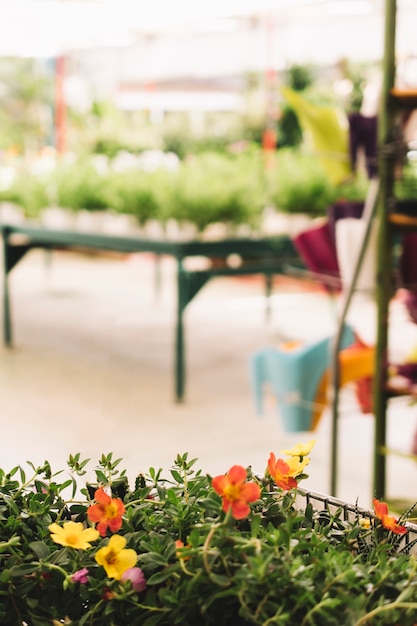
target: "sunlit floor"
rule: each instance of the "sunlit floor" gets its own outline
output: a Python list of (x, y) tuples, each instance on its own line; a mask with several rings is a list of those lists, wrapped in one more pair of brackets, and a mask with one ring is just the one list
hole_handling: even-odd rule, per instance
[[(68, 454), (78, 452), (92, 460), (92, 469), (102, 453), (113, 452), (130, 478), (153, 467), (169, 469), (178, 453), (186, 452), (199, 459), (197, 466), (209, 474), (224, 472), (233, 464), (251, 465), (258, 473), (264, 470), (270, 451), (277, 453), (300, 441), (317, 438), (304, 487), (327, 494), (330, 488), (331, 411), (327, 408), (315, 433), (285, 433), (278, 410), (271, 395), (265, 394), (265, 415), (256, 415), (249, 377), (249, 356), (258, 349), (278, 344), (283, 338), (311, 341), (331, 334), (335, 328), (335, 309), (330, 297), (318, 290), (305, 291), (294, 281), (275, 281), (270, 322), (266, 322), (262, 280), (221, 278), (210, 281), (188, 307), (185, 318), (187, 386), (185, 402), (174, 402), (175, 265), (169, 258), (162, 260), (162, 283), (157, 294), (152, 255), (95, 256), (55, 251), (50, 258), (43, 251), (31, 251), (13, 270), (10, 277), (14, 348), (1, 348), (0, 371), (1, 407), (3, 445), (0, 465), (7, 470), (28, 460), (39, 463), (48, 458), (56, 470), (64, 467)], [(342, 389), (339, 423), (338, 468), (338, 497), (367, 507), (371, 505), (374, 417), (360, 413), (352, 388)], [(407, 453), (417, 426), (417, 410), (405, 397), (390, 403), (388, 419), (388, 445)], [(388, 457), (388, 495), (417, 501), (417, 466), (413, 461), (397, 456)], [(400, 306), (394, 310), (391, 338), (399, 355), (417, 344), (417, 326), (410, 324)], [(372, 341), (375, 314), (372, 303), (355, 302), (350, 318), (365, 340)]]

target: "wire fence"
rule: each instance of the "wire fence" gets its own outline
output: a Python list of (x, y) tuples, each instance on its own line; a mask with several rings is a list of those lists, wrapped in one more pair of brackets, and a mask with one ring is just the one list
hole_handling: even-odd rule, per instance
[[(373, 511), (359, 507), (355, 504), (350, 504), (334, 497), (300, 489), (297, 494), (296, 505), (303, 509), (310, 504), (317, 511), (326, 511), (331, 515), (335, 515), (339, 512), (341, 519), (345, 521), (354, 522), (358, 517), (372, 520), (376, 519)], [(398, 545), (398, 550), (403, 550), (408, 553), (417, 555), (417, 525), (404, 520), (402, 523), (407, 527), (407, 532), (402, 536), (401, 541)]]

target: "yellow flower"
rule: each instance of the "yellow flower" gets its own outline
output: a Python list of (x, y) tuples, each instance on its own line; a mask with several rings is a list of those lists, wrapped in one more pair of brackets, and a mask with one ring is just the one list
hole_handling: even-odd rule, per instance
[(366, 529), (370, 529), (371, 528), (371, 524), (370, 519), (366, 518), (360, 518), (359, 520), (359, 524), (362, 528)]
[(315, 438), (314, 440), (311, 440), (304, 444), (297, 444), (292, 448), (288, 450), (281, 450), (282, 453), (290, 456), (303, 458), (309, 454), (314, 446), (316, 442)]
[(289, 467), (288, 475), (295, 477), (303, 473), (304, 469), (308, 465), (310, 461), (309, 457), (304, 458), (301, 462), (298, 456), (292, 456), (285, 461)]
[(137, 561), (137, 553), (132, 549), (125, 549), (126, 539), (119, 535), (112, 535), (107, 545), (97, 551), (95, 558), (98, 564), (104, 567), (105, 570), (108, 577), (120, 580), (125, 571), (135, 566)]
[(52, 524), (48, 527), (51, 533), (51, 538), (54, 542), (66, 547), (85, 550), (91, 547), (90, 542), (97, 540), (99, 537), (99, 532), (92, 528), (84, 528), (82, 522), (67, 521), (69, 522), (64, 522), (62, 527), (55, 523)]

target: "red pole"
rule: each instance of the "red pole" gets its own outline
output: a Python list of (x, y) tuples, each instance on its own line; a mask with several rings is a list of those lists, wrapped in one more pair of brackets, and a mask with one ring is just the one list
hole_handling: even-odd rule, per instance
[(276, 121), (276, 102), (277, 76), (274, 67), (274, 43), (275, 27), (274, 18), (272, 14), (267, 16), (266, 26), (266, 69), (265, 74), (266, 96), (266, 127), (263, 136), (263, 147), (267, 166), (272, 166), (277, 142)]
[(64, 154), (66, 150), (66, 110), (64, 92), (65, 64), (65, 56), (60, 56), (56, 58), (55, 65), (55, 143), (58, 154)]

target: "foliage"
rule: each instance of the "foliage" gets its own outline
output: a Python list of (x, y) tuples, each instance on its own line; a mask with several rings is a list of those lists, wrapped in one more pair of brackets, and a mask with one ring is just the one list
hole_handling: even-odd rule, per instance
[[(67, 465), (68, 475), (62, 470), (54, 472), (47, 461), (39, 468), (29, 462), (30, 477), (21, 465), (0, 473), (0, 623), (5, 626), (48, 626), (64, 623), (74, 626), (175, 625), (189, 626), (310, 625), (414, 625), (417, 613), (417, 566), (415, 558), (406, 555), (399, 544), (407, 527), (387, 514), (386, 504), (376, 502), (377, 517), (344, 521), (341, 512), (315, 511), (310, 504), (300, 509), (296, 502), (298, 488), (289, 486), (305, 477), (304, 470), (314, 441), (282, 452), (287, 458), (278, 460), (271, 452), (265, 476), (254, 475), (251, 470), (235, 465), (225, 474), (212, 478), (196, 468), (196, 459), (189, 459), (187, 454), (178, 455), (167, 477), (161, 469), (150, 468), (146, 475), (139, 474), (130, 488), (125, 472), (112, 454), (102, 455), (90, 481), (87, 476), (89, 460), (82, 460), (79, 454), (71, 455)], [(277, 481), (283, 481), (287, 488), (277, 487)]]
[(192, 222), (201, 231), (210, 224), (221, 222), (233, 227), (244, 223), (257, 229), (261, 224), (264, 207), (271, 206), (286, 213), (307, 213), (314, 216), (325, 215), (329, 205), (339, 198), (364, 201), (369, 181), (358, 174), (338, 185), (332, 184), (318, 161), (308, 152), (292, 148), (278, 150), (275, 154), (272, 168), (266, 167), (262, 150), (253, 145), (236, 146), (236, 152), (201, 152), (180, 162), (174, 155), (160, 151), (147, 151), (137, 155), (122, 151), (113, 159), (98, 154), (58, 161), (52, 171), (45, 171), (40, 175), (19, 166), (13, 186), (0, 192), (0, 200), (9, 200), (23, 207), (27, 217), (34, 218), (47, 206), (56, 205), (76, 211), (83, 209), (94, 211), (110, 209), (118, 213), (132, 215), (142, 224), (153, 218), (165, 222), (171, 218), (181, 222)]
[(26, 217), (31, 218), (38, 218), (42, 209), (48, 206), (49, 202), (47, 187), (41, 179), (25, 169), (20, 169), (17, 173), (10, 187), (6, 189), (0, 190), (0, 202), (10, 202), (16, 204), (24, 210)]
[[(292, 106), (284, 102), (281, 107), (280, 114), (277, 125), (277, 142), (278, 148), (283, 148), (293, 146), (298, 146), (302, 143), (303, 133), (297, 115)], [(314, 76), (311, 68), (296, 64), (291, 66), (287, 69), (285, 84), (295, 91), (303, 91), (314, 84)]]
[(111, 183), (114, 199), (113, 204), (113, 208), (119, 213), (129, 214), (135, 216), (139, 223), (143, 224), (150, 219), (159, 219), (162, 211), (161, 205), (164, 187), (170, 174), (165, 171), (158, 170), (154, 172), (148, 172), (133, 170), (116, 173), (111, 177)]
[(45, 145), (52, 132), (52, 107), (54, 88), (53, 74), (44, 62), (35, 59), (10, 57), (0, 59), (0, 149), (13, 148), (21, 153), (32, 150), (37, 150)]
[(334, 191), (334, 200), (341, 199), (351, 201), (365, 201), (368, 192), (369, 180), (365, 174), (357, 173), (349, 179), (335, 186)]
[(314, 215), (324, 215), (334, 195), (334, 188), (316, 158), (312, 155), (304, 152), (291, 149), (284, 149), (277, 152), (275, 168), (271, 173), (270, 181), (271, 197), (272, 203), (280, 210), (287, 213), (306, 213)]
[(85, 158), (74, 162), (61, 164), (56, 170), (53, 175), (50, 182), (50, 186), (53, 190), (54, 202), (58, 205), (65, 208), (69, 208), (75, 211), (82, 209), (93, 211), (105, 210), (111, 207), (113, 203), (112, 189), (106, 173), (100, 173), (90, 159)]
[(238, 155), (224, 155), (212, 152), (206, 152), (183, 161), (178, 171), (167, 180), (162, 211), (163, 218), (173, 217), (179, 221), (191, 221), (201, 230), (210, 223), (223, 222), (231, 224), (239, 224), (244, 223), (254, 225), (258, 224), (265, 204), (265, 185), (263, 177), (262, 160), (259, 152), (249, 152)]
[(395, 181), (395, 196), (401, 200), (413, 200), (414, 202), (417, 194), (417, 165), (415, 160), (407, 159), (406, 158), (402, 171), (401, 177)]

